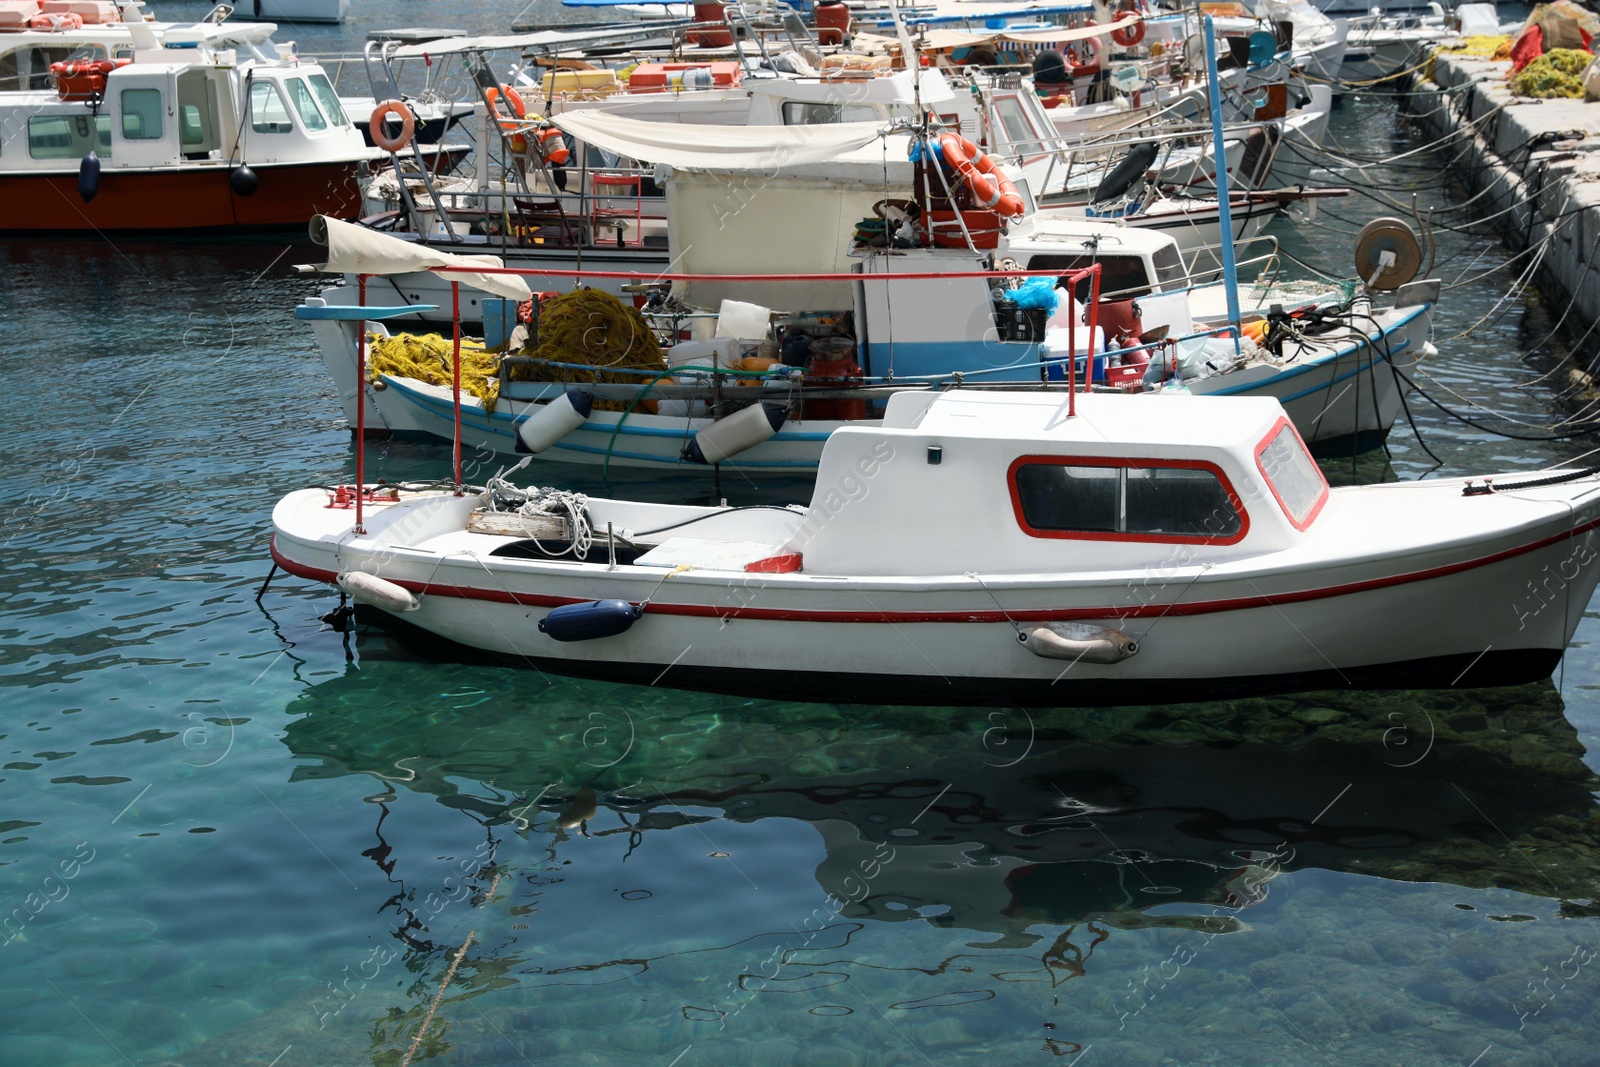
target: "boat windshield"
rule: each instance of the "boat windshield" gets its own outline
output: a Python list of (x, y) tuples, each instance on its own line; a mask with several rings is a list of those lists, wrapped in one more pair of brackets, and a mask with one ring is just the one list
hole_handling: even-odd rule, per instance
[(350, 121), (340, 104), (337, 94), (326, 76), (320, 73), (310, 74), (309, 82), (323, 111), (336, 126), (351, 125)]
[(288, 78), (285, 83), (290, 98), (303, 124), (308, 131), (314, 132), (326, 129), (328, 124), (318, 108), (311, 91), (301, 78)]
[(278, 86), (270, 82), (257, 80), (251, 87), (251, 130), (258, 133), (292, 133), (292, 122)]
[(1301, 530), (1307, 527), (1327, 497), (1329, 488), (1325, 478), (1289, 422), (1283, 419), (1268, 435), (1257, 449), (1257, 464), (1290, 520)]

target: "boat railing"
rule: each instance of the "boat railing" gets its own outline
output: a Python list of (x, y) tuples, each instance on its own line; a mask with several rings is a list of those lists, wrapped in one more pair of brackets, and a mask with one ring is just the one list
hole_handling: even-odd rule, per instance
[[(1236, 270), (1240, 273), (1251, 267), (1259, 267), (1259, 278), (1269, 281), (1275, 280), (1282, 266), (1278, 237), (1261, 233), (1257, 236), (1233, 240)], [(1220, 241), (1193, 247), (1187, 251), (1187, 258), (1184, 265), (1192, 286), (1209, 285), (1221, 280), (1224, 272), (1221, 251), (1224, 244)], [(1241, 257), (1240, 250), (1253, 247), (1254, 251)]]

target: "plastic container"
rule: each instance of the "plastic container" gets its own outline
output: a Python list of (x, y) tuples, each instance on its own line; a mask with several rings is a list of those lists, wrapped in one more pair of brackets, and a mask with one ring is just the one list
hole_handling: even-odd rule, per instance
[(723, 300), (720, 306), (715, 334), (719, 338), (736, 338), (752, 340), (763, 340), (769, 335), (772, 311), (767, 307), (735, 300)]
[[(1068, 380), (1066, 360), (1062, 359), (1049, 359), (1045, 361), (1046, 380), (1060, 382)], [(1093, 359), (1093, 375), (1090, 381), (1105, 381), (1107, 372), (1106, 357), (1097, 355)], [(1076, 382), (1084, 383), (1086, 355), (1075, 356), (1076, 372)]]
[[(997, 247), (1003, 232), (1003, 220), (997, 212), (986, 210), (969, 210), (961, 213), (961, 218), (970, 234), (972, 246), (978, 249), (992, 249)], [(929, 219), (929, 227), (933, 244), (937, 247), (963, 249), (968, 247), (967, 238), (957, 217), (956, 212), (947, 210), (932, 210)]]

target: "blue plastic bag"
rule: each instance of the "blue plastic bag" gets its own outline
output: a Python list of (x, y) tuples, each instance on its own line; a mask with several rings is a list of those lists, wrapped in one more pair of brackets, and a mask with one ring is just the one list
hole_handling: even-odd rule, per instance
[(1035, 277), (1024, 280), (1023, 284), (1008, 294), (1019, 309), (1043, 309), (1053, 315), (1059, 304), (1059, 294), (1056, 288), (1056, 280), (1048, 277)]

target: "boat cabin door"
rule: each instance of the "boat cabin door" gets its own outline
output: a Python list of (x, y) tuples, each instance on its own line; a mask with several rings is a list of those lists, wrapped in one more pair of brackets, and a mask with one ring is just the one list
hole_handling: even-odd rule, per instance
[(179, 132), (176, 85), (177, 74), (183, 68), (164, 64), (140, 64), (127, 66), (111, 72), (107, 79), (106, 97), (112, 117), (113, 157), (119, 167), (163, 166), (175, 163), (179, 155)]

